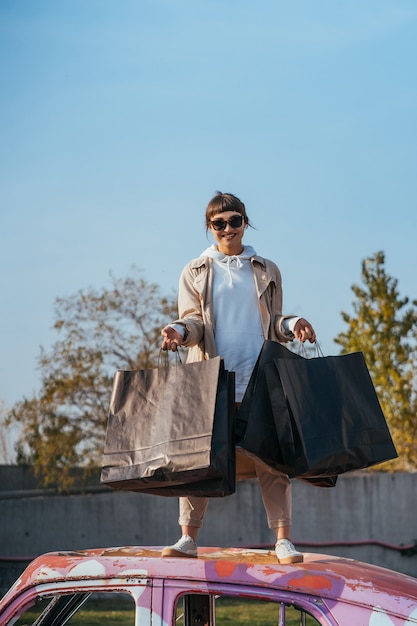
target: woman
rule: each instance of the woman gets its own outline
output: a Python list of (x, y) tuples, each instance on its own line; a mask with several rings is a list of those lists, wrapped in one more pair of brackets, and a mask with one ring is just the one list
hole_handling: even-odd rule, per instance
[[(316, 338), (314, 330), (310, 323), (301, 317), (282, 316), (282, 292), (280, 272), (274, 263), (257, 255), (253, 248), (242, 243), (245, 230), (250, 225), (244, 204), (233, 194), (217, 192), (208, 205), (206, 211), (206, 227), (216, 242), (185, 267), (180, 278), (178, 303), (180, 318), (161, 331), (163, 336), (162, 349), (175, 351), (179, 346), (189, 347), (187, 362), (203, 360), (219, 355), (224, 359), (225, 368), (236, 373), (236, 402), (240, 402), (265, 339), (281, 342), (291, 341), (294, 337), (300, 341), (314, 342)], [(257, 458), (251, 457), (255, 474), (258, 478), (269, 526), (275, 530), (277, 540), (275, 549), (279, 563), (291, 563), (303, 561), (303, 556), (290, 541), (291, 519), (291, 485), (288, 476), (270, 467)], [(196, 539), (208, 504), (208, 499), (199, 497), (181, 497), (179, 523), (183, 534), (176, 544), (163, 549), (162, 556), (176, 556), (197, 557)], [(237, 463), (245, 452), (237, 449)]]

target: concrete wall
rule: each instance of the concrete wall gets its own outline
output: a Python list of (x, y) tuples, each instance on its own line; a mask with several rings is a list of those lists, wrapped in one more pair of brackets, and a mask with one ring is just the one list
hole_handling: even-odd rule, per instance
[[(175, 541), (179, 534), (176, 499), (115, 491), (99, 486), (98, 475), (85, 484), (84, 492), (61, 496), (53, 490), (40, 490), (29, 470), (0, 466), (0, 587), (4, 587), (24, 564), (20, 559), (53, 550), (65, 550), (124, 545), (164, 545)], [(387, 473), (359, 472), (340, 476), (336, 488), (328, 489), (313, 487), (299, 480), (293, 480), (293, 541), (304, 551), (343, 555), (394, 569), (417, 577), (417, 551), (408, 556), (402, 554), (401, 546), (413, 546), (417, 540), (417, 473)], [(257, 480), (238, 483), (236, 495), (225, 498), (212, 498), (199, 539), (199, 544), (228, 546), (272, 544), (274, 536), (267, 526)]]

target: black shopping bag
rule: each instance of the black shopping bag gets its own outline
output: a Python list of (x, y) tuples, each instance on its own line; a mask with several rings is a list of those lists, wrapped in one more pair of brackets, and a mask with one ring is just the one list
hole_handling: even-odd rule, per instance
[[(259, 355), (237, 414), (236, 425), (236, 440), (238, 445), (252, 453), (271, 465), (286, 472), (278, 438), (279, 425), (275, 423), (275, 416), (272, 410), (270, 395), (265, 374), (265, 366), (276, 358), (298, 359), (302, 357), (290, 351), (275, 341), (265, 340)], [(283, 391), (281, 395), (285, 402)]]
[[(254, 454), (270, 466), (291, 476), (301, 475), (305, 469), (305, 462), (297, 439), (294, 435), (292, 426), (286, 406), (286, 400), (274, 363), (274, 358), (285, 359), (292, 361), (303, 360), (302, 356), (291, 351), (279, 343), (269, 340), (265, 340), (250, 379), (237, 415), (236, 424), (236, 444)], [(312, 479), (305, 477), (306, 482), (318, 487), (334, 487), (336, 483), (336, 477), (320, 477), (320, 479)]]
[(192, 495), (205, 496), (224, 496), (235, 492), (234, 401), (234, 373), (226, 371), (220, 356), (209, 360), (172, 367), (135, 371), (118, 371), (115, 376), (109, 414), (101, 477), (101, 482), (116, 489), (170, 496)]
[[(362, 352), (344, 355), (292, 360), (277, 358), (273, 362), (276, 372), (277, 386), (280, 390), (279, 399), (275, 404), (276, 418), (280, 417), (287, 427), (281, 449), (284, 465), (295, 459), (295, 476), (302, 474), (306, 477), (333, 476), (353, 470), (362, 469), (395, 458), (397, 454)], [(281, 389), (285, 397), (285, 406), (281, 401)], [(270, 377), (269, 390), (273, 393)], [(270, 375), (272, 365), (268, 365)]]

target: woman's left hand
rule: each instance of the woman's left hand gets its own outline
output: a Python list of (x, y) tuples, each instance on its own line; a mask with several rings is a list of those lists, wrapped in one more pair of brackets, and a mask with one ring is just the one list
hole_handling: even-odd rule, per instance
[(296, 339), (302, 343), (308, 340), (313, 344), (316, 340), (316, 335), (314, 330), (311, 324), (304, 318), (300, 318), (296, 323), (294, 328), (293, 333)]

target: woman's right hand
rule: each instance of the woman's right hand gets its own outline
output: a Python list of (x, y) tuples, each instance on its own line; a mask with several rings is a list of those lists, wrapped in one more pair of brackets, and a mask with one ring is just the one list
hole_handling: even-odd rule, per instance
[(163, 339), (161, 349), (166, 350), (176, 351), (178, 347), (182, 345), (183, 339), (180, 333), (170, 326), (166, 326), (166, 327), (162, 329), (161, 334), (163, 335)]

